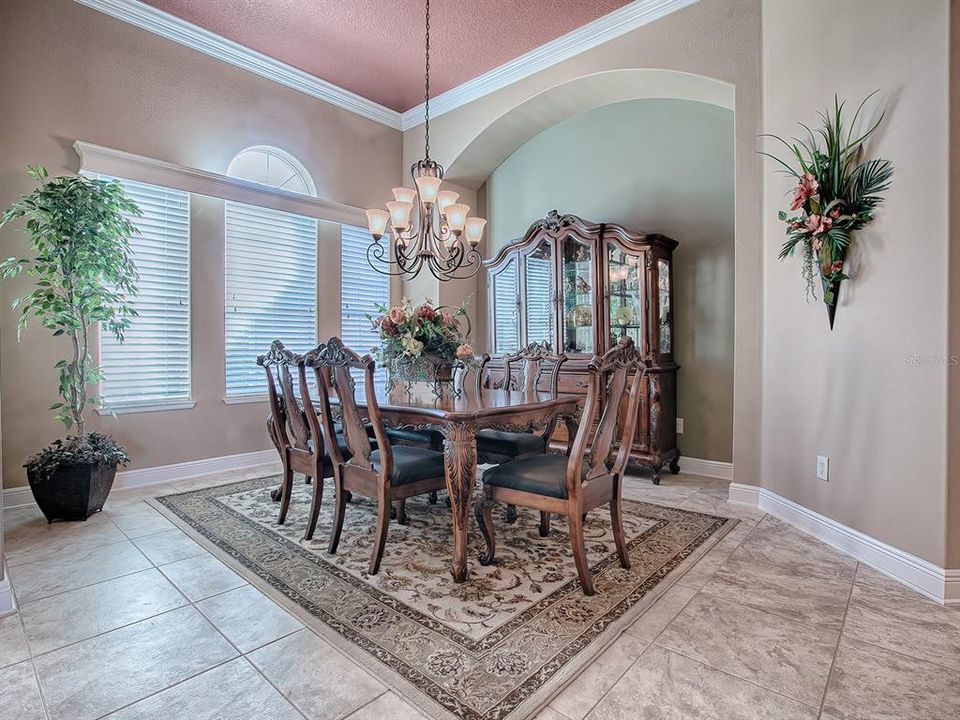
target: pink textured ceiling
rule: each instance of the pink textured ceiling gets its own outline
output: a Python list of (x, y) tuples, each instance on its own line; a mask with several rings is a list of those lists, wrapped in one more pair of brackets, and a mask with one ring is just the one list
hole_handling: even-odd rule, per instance
[[(148, 4), (401, 112), (423, 102), (424, 0), (145, 0)], [(437, 95), (626, 4), (630, 0), (431, 0), (431, 96)]]

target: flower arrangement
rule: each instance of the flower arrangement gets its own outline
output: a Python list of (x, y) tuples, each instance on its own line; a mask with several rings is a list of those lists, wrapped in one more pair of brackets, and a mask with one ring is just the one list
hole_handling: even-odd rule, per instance
[(844, 128), (843, 105), (836, 96), (832, 113), (819, 113), (822, 125), (815, 130), (800, 122), (807, 136), (804, 140), (791, 138), (791, 143), (776, 135), (767, 135), (785, 146), (798, 166), (793, 166), (771, 153), (761, 152), (779, 163), (781, 171), (796, 179), (789, 212), (779, 211), (779, 217), (786, 225), (786, 239), (779, 254), (781, 260), (793, 255), (799, 247), (803, 256), (803, 272), (808, 300), (815, 296), (816, 278), (818, 274), (832, 330), (840, 284), (849, 277), (844, 271), (846, 258), (853, 241), (853, 233), (873, 221), (875, 209), (883, 202), (880, 194), (889, 188), (894, 166), (888, 160), (876, 159), (862, 161), (863, 143), (878, 129), (884, 114), (867, 130), (856, 138), (853, 133), (862, 109), (873, 93), (858, 106), (849, 127)]
[[(469, 332), (469, 321), (467, 317), (467, 302), (452, 310), (444, 306), (435, 306), (429, 298), (415, 308), (409, 299), (403, 298), (400, 304), (390, 307), (377, 305), (378, 316), (370, 317), (374, 330), (380, 336), (380, 347), (375, 351), (378, 361), (390, 368), (392, 373), (407, 380), (436, 380), (438, 369), (445, 367), (450, 368), (458, 361), (469, 363), (473, 361), (474, 353), (473, 347), (465, 340)], [(461, 318), (468, 320), (466, 333), (461, 330)]]

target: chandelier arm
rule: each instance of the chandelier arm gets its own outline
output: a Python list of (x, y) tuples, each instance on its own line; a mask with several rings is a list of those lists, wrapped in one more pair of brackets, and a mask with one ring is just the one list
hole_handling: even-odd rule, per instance
[[(371, 243), (367, 249), (367, 260), (372, 269), (380, 274), (395, 277), (399, 277), (409, 274), (407, 270), (397, 263), (388, 259), (385, 253), (385, 248), (377, 243)], [(386, 265), (387, 267), (396, 266), (400, 268), (397, 272), (383, 269), (377, 265)], [(379, 253), (376, 251), (379, 246)]]

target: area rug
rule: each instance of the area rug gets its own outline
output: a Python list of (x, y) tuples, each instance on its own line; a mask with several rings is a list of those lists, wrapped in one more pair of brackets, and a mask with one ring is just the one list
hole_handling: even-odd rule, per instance
[(407, 501), (407, 526), (392, 522), (379, 575), (367, 575), (376, 505), (362, 498), (348, 505), (338, 554), (326, 554), (333, 502), (324, 502), (314, 541), (302, 542), (311, 488), (297, 482), (286, 524), (276, 525), (278, 505), (269, 498), (280, 478), (271, 476), (160, 497), (150, 502), (259, 588), (286, 607), (320, 635), (348, 653), (429, 716), (441, 720), (520, 720), (531, 716), (565, 686), (737, 522), (726, 518), (625, 499), (624, 524), (633, 568), (622, 570), (617, 559), (608, 513), (601, 508), (588, 514), (585, 539), (597, 594), (589, 598), (582, 594), (571, 554), (565, 519), (555, 517), (549, 538), (538, 536), (538, 514), (521, 509), (516, 524), (506, 524), (502, 511), (495, 511), (497, 563), (484, 568), (477, 560), (483, 541), (475, 527), (471, 533), (468, 582), (455, 584), (448, 573), (451, 517), (445, 503), (429, 504), (425, 497)]

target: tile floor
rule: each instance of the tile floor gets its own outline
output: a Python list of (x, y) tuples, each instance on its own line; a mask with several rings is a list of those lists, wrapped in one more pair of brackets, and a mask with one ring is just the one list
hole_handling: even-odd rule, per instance
[[(7, 509), (4, 521), (8, 567), (21, 613), (0, 620), (0, 720), (145, 720), (284, 719), (417, 720), (423, 717), (365, 669), (337, 651), (256, 590), (142, 501), (145, 497), (262, 474), (268, 467), (113, 493), (104, 512), (85, 523), (47, 525), (35, 509)], [(957, 720), (960, 716), (960, 608), (945, 609), (785, 524), (746, 507), (726, 503), (726, 483), (688, 475), (667, 476), (658, 488), (643, 478), (630, 478), (625, 496), (738, 517), (741, 522), (538, 715), (538, 720), (743, 719), (810, 720)]]

